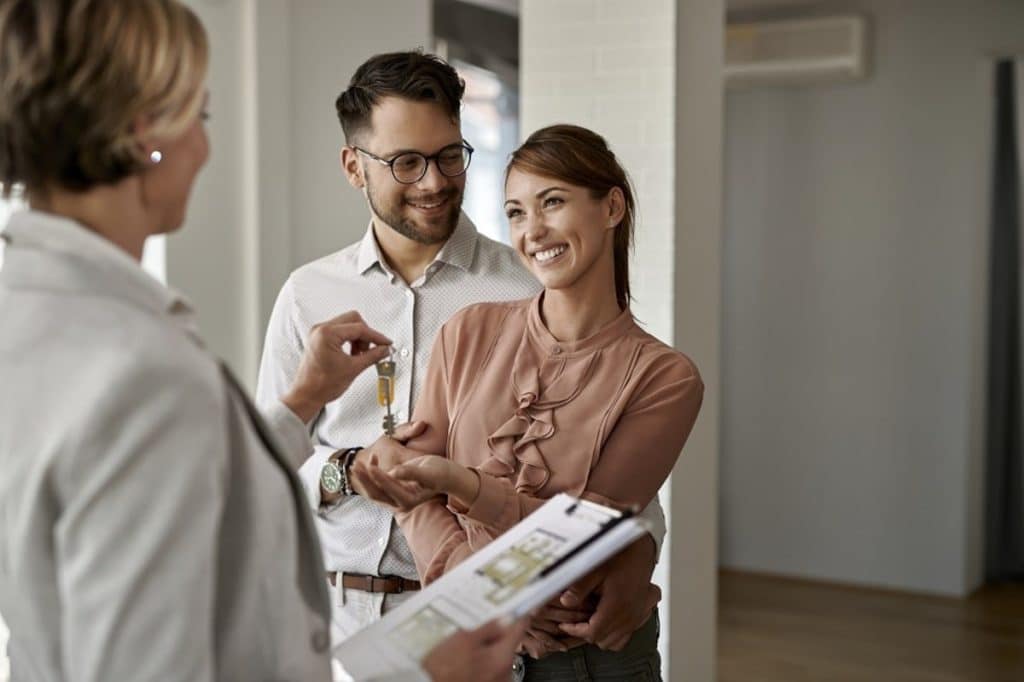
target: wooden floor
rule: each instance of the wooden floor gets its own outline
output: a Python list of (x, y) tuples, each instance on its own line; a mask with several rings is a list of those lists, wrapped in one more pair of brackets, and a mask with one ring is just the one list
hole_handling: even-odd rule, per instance
[(1024, 682), (1024, 584), (987, 587), (969, 599), (960, 600), (818, 584), (810, 582), (729, 572), (720, 575), (718, 681), (730, 682)]

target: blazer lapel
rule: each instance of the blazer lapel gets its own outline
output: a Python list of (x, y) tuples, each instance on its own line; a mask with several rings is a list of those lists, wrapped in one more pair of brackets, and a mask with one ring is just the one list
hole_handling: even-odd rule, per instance
[(249, 419), (267, 452), (280, 468), (289, 484), (296, 510), (300, 536), (300, 547), (312, 548), (308, 555), (299, 555), (300, 564), (298, 574), (307, 576), (300, 586), (304, 599), (311, 608), (329, 618), (329, 599), (326, 589), (322, 566), (323, 562), (316, 532), (308, 507), (306, 494), (296, 474), (291, 468), (287, 459), (281, 451), (271, 431), (258, 410), (241, 387), (230, 370), (223, 362), (219, 362), (220, 369), (229, 386), (243, 404)]

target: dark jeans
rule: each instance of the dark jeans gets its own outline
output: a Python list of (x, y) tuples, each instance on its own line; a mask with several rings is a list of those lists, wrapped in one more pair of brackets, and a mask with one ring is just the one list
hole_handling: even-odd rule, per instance
[(620, 652), (604, 651), (593, 645), (584, 645), (563, 653), (555, 653), (538, 660), (525, 657), (525, 682), (661, 682), (661, 662), (657, 647), (660, 627), (656, 610), (652, 616), (632, 637), (625, 648)]

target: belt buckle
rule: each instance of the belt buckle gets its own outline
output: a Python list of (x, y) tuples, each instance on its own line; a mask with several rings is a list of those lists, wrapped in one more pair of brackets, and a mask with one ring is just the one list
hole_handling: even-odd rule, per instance
[(400, 594), (404, 592), (404, 580), (400, 576), (394, 575), (381, 575), (379, 578), (375, 577), (373, 578), (376, 580), (386, 581), (393, 580), (396, 586), (396, 590), (395, 594)]

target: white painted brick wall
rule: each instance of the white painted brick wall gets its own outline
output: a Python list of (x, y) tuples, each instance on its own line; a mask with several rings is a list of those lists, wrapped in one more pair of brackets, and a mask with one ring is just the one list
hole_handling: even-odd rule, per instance
[(674, 208), (673, 196), (674, 151), (675, 5), (671, 0), (523, 0), (521, 4), (521, 70), (522, 136), (551, 123), (573, 123), (586, 126), (605, 136), (633, 179), (637, 194), (639, 214), (631, 272), (635, 314), (657, 337), (672, 343), (673, 240)]
[[(587, 126), (605, 137), (633, 180), (638, 206), (635, 248), (630, 270), (634, 314), (647, 330), (668, 343), (673, 343), (674, 240), (675, 78), (675, 3), (671, 0), (521, 0), (521, 132), (523, 139), (539, 127), (556, 123), (571, 123)], [(669, 622), (667, 599), (661, 604), (663, 665), (667, 667)], [(654, 575), (666, 594), (670, 567), (666, 549)], [(670, 506), (671, 498), (662, 492), (663, 505)]]

